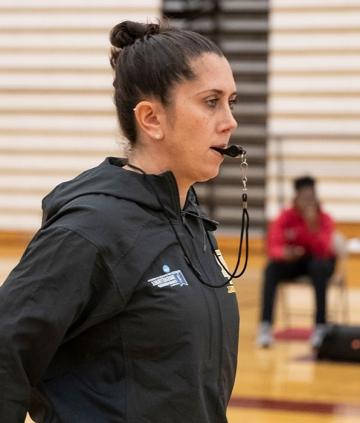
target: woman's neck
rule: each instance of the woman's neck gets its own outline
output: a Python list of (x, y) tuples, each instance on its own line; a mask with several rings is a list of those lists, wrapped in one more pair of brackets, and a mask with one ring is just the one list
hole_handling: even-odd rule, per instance
[[(128, 156), (128, 163), (132, 166), (124, 166), (124, 168), (131, 171), (141, 173), (142, 170), (146, 174), (151, 174), (158, 175), (167, 171), (171, 171), (173, 170), (164, 163), (159, 162), (158, 156), (155, 158), (148, 154), (145, 159), (145, 157), (140, 155), (134, 152)], [(179, 194), (179, 199), (181, 208), (183, 208), (185, 204), (187, 196), (188, 191), (192, 183), (184, 183), (186, 182), (178, 179), (175, 172), (173, 173), (176, 181)]]

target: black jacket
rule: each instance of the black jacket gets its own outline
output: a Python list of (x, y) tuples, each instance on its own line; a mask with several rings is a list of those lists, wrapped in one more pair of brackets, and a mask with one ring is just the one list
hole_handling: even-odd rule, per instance
[(226, 281), (212, 253), (206, 230), (214, 229), (211, 222), (200, 217), (193, 190), (190, 190), (184, 211), (180, 209), (176, 180), (170, 171), (160, 175), (143, 175), (121, 169), (121, 159), (109, 158), (97, 167), (83, 173), (72, 181), (61, 184), (43, 200), (44, 218), (42, 227), (28, 246), (20, 262), (0, 289), (0, 423), (23, 423), (27, 409), (37, 423), (223, 423), (235, 376), (238, 339), (238, 309), (235, 295), (230, 287), (210, 288), (198, 281), (197, 271), (207, 283), (220, 284)]

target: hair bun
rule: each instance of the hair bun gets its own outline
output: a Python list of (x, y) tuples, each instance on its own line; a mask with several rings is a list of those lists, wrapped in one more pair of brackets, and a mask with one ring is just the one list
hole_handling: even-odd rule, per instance
[(160, 26), (157, 24), (144, 24), (136, 22), (130, 21), (123, 21), (115, 26), (111, 31), (110, 36), (110, 41), (113, 46), (119, 48), (123, 48), (127, 46), (131, 45), (138, 39), (144, 38), (147, 35), (153, 35), (158, 34), (160, 30)]

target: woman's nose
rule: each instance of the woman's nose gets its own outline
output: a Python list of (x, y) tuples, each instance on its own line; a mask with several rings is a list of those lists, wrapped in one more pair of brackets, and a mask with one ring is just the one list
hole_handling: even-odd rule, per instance
[(231, 130), (233, 130), (237, 128), (238, 124), (231, 110), (230, 117), (230, 122)]
[(233, 115), (232, 109), (229, 106), (225, 112), (222, 123), (221, 124), (221, 131), (232, 131), (237, 128), (238, 124), (236, 120)]

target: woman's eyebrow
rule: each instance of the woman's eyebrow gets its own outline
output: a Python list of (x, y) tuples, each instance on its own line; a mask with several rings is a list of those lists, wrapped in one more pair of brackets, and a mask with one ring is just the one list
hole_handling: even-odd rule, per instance
[[(225, 94), (226, 93), (222, 90), (217, 89), (213, 88), (214, 89), (208, 89), (201, 91), (195, 94), (197, 95), (202, 94), (208, 92), (215, 93), (221, 95)], [(232, 96), (236, 96), (239, 94), (235, 91), (230, 94), (230, 98)]]

